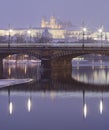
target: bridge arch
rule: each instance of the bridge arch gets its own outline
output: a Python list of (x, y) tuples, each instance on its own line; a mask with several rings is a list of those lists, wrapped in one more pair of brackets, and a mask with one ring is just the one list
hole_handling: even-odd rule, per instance
[(1, 48), (0, 51), (1, 57), (0, 57), (1, 59), (7, 56), (7, 55), (18, 54), (26, 54), (34, 56), (44, 61), (44, 59), (47, 64), (47, 62), (52, 65), (50, 66), (55, 66), (55, 64), (59, 64), (58, 63), (66, 68), (68, 64), (71, 66), (71, 62), (72, 58), (82, 55), (87, 54), (94, 54), (109, 55), (109, 48), (103, 47), (85, 47), (83, 48), (75, 46), (73, 47), (72, 45), (71, 47), (67, 46), (66, 47), (60, 46), (59, 47), (49, 46), (45, 48), (42, 47), (44, 46), (34, 46), (36, 47), (32, 46), (28, 47), (27, 45), (27, 47), (21, 46), (23, 47), (18, 46), (18, 47), (5, 48)]
[(7, 57), (17, 55), (17, 56), (24, 55), (28, 55), (30, 57), (34, 57), (38, 59), (41, 59), (41, 56), (38, 54), (31, 53), (25, 52), (19, 52), (15, 53), (8, 53), (2, 56), (2, 59), (7, 58)]
[(91, 52), (87, 51), (82, 51), (78, 52), (68, 51), (69, 52), (65, 51), (65, 53), (63, 50), (62, 52), (58, 52), (58, 53), (52, 55), (51, 58), (52, 59), (62, 59), (71, 58), (69, 59), (75, 58), (80, 56), (92, 54), (95, 55), (102, 55), (109, 56), (109, 52), (101, 51), (94, 51), (96, 52), (90, 51)]
[(15, 57), (19, 58), (23, 58), (32, 59), (33, 58), (34, 59), (38, 59), (36, 55), (34, 55), (26, 53), (20, 53), (18, 54), (10, 54), (5, 56), (4, 58), (15, 58), (13, 57), (17, 58)]
[(52, 66), (59, 67), (60, 65), (63, 69), (63, 67), (66, 68), (70, 67), (71, 69), (72, 65), (72, 59), (80, 56), (91, 55), (91, 54), (96, 55), (98, 55), (109, 56), (109, 52), (105, 51), (91, 51), (93, 50), (89, 51), (90, 50), (86, 51), (88, 50), (83, 50), (81, 51), (61, 51), (56, 53), (51, 56), (52, 62)]

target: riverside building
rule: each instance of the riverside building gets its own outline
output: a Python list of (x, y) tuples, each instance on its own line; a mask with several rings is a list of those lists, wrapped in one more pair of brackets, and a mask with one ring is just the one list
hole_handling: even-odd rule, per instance
[[(20, 41), (27, 42), (29, 41), (34, 42), (38, 42), (37, 39), (39, 39), (43, 36), (47, 38), (53, 39), (49, 42), (77, 42), (82, 40), (83, 38), (83, 32), (81, 28), (80, 29), (76, 29), (72, 28), (73, 27), (68, 28), (61, 22), (59, 23), (56, 18), (52, 16), (51, 18), (50, 16), (50, 20), (42, 19), (40, 26), (41, 27), (33, 28), (28, 28), (22, 29), (24, 28), (18, 29), (13, 29), (13, 28), (5, 30), (0, 30), (0, 42), (6, 41), (6, 38), (7, 40), (10, 34), (10, 36), (12, 41), (15, 42), (15, 39), (20, 42)], [(86, 31), (84, 37), (87, 41), (87, 39), (95, 40), (99, 40), (101, 39), (101, 35), (98, 31), (92, 32)], [(102, 32), (102, 40), (109, 41), (109, 32)]]

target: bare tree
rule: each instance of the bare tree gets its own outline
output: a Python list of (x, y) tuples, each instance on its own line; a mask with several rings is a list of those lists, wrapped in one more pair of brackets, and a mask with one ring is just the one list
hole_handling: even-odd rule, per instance
[(36, 36), (33, 37), (33, 41), (36, 43), (38, 43), (40, 41), (41, 37), (41, 33), (36, 33)]
[(24, 43), (25, 41), (25, 36), (24, 35), (16, 34), (14, 35), (15, 39), (15, 42), (18, 43)]
[(6, 36), (0, 36), (0, 43), (6, 43), (7, 41), (7, 40)]
[(45, 43), (53, 41), (52, 40), (52, 36), (49, 32), (47, 28), (45, 28), (44, 32), (42, 34), (41, 38), (39, 40), (40, 43)]

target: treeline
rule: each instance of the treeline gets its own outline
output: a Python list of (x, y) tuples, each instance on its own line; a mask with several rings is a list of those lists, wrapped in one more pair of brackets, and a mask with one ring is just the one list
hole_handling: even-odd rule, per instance
[(0, 43), (9, 43), (7, 42), (14, 43), (31, 43), (29, 42), (34, 43), (43, 43), (52, 42), (52, 36), (48, 31), (46, 28), (42, 34), (40, 33), (36, 33), (36, 35), (32, 36), (32, 34), (28, 34), (30, 35), (16, 33), (15, 35), (10, 35), (12, 34), (8, 35), (0, 36)]

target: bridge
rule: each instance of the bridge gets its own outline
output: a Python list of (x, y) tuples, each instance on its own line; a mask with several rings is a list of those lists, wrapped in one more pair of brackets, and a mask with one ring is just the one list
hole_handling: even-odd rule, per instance
[(37, 58), (42, 60), (42, 64), (44, 67), (45, 68), (58, 68), (60, 67), (64, 69), (71, 68), (71, 62), (72, 58), (86, 54), (94, 54), (109, 55), (109, 44), (107, 43), (84, 43), (84, 47), (82, 43), (10, 43), (12, 44), (1, 43), (0, 46), (0, 61), (2, 65), (2, 59), (10, 55), (17, 54), (26, 54), (28, 55), (37, 57)]

